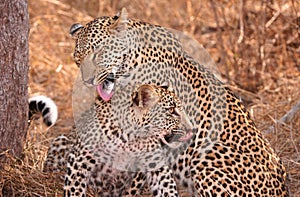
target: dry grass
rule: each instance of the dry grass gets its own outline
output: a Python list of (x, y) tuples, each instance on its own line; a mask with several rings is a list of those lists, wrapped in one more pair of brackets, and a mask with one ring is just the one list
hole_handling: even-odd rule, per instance
[(202, 1), (194, 0), (164, 1), (166, 0), (137, 1), (121, 0), (123, 1), (69, 0), (38, 0), (29, 2), (29, 9), (31, 25), (30, 36), (30, 94), (46, 94), (55, 100), (59, 109), (59, 120), (55, 126), (47, 130), (39, 123), (29, 129), (27, 144), (24, 154), (24, 159), (20, 160), (12, 159), (11, 164), (7, 164), (0, 174), (0, 196), (62, 196), (62, 184), (55, 175), (42, 173), (41, 171), (47, 148), (51, 140), (59, 134), (68, 132), (73, 123), (71, 98), (72, 94), (72, 85), (77, 73), (77, 68), (74, 64), (71, 56), (73, 47), (72, 41), (68, 34), (70, 25), (76, 22), (86, 23), (94, 17), (105, 15), (113, 15), (123, 7), (126, 7), (131, 17), (168, 27), (187, 32), (195, 37), (208, 51), (216, 63), (221, 74), (246, 104), (259, 129), (266, 132), (273, 125), (275, 129), (265, 135), (285, 164), (289, 178), (288, 185), (292, 196), (300, 196), (300, 112), (296, 113), (292, 120), (283, 125), (276, 124), (276, 120), (278, 120), (300, 100), (300, 43), (299, 39), (300, 7), (300, 2), (296, 0), (276, 1), (254, 1), (232, 0), (215, 2), (211, 0)]

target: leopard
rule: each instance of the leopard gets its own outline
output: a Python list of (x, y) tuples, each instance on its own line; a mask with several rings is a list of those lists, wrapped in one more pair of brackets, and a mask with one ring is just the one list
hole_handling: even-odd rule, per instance
[[(160, 86), (166, 82), (172, 86), (176, 94), (183, 104), (183, 108), (193, 127), (193, 137), (188, 145), (182, 146), (184, 150), (170, 155), (170, 163), (161, 166), (153, 171), (138, 172), (132, 176), (119, 171), (122, 175), (112, 173), (100, 181), (99, 185), (106, 186), (109, 180), (131, 180), (126, 194), (133, 196), (138, 194), (146, 182), (149, 186), (153, 196), (178, 196), (177, 186), (183, 187), (192, 196), (289, 196), (286, 184), (286, 173), (285, 168), (281, 160), (262, 133), (258, 129), (241, 101), (226, 84), (220, 81), (211, 71), (187, 54), (180, 43), (172, 33), (163, 27), (128, 17), (127, 9), (123, 8), (117, 15), (98, 17), (85, 25), (77, 24), (71, 26), (70, 33), (75, 42), (74, 59), (82, 74), (82, 81), (96, 88), (99, 95), (101, 109), (106, 110), (109, 104), (114, 110), (113, 116), (106, 111), (101, 118), (96, 114), (89, 118), (97, 122), (102, 121), (101, 125), (106, 125), (107, 132), (111, 132), (120, 137), (123, 132), (130, 133), (126, 124), (121, 126), (122, 133), (115, 133), (114, 129), (108, 126), (122, 119), (126, 119), (123, 108), (130, 102), (130, 96), (138, 84), (153, 84)], [(98, 146), (87, 141), (77, 141), (74, 146), (80, 148), (68, 159), (65, 188), (69, 188), (71, 182), (77, 188), (70, 188), (69, 196), (73, 196), (86, 189), (86, 184), (82, 181), (86, 176), (78, 172), (78, 161), (87, 161), (79, 167), (84, 171), (90, 170), (98, 158), (93, 158), (94, 155), (80, 146)], [(80, 133), (83, 139), (99, 138), (96, 133), (97, 127), (95, 126), (85, 130)], [(97, 177), (107, 173), (106, 169), (100, 168), (92, 174)], [(124, 185), (115, 186), (112, 190), (116, 191)]]
[[(151, 172), (160, 169), (167, 171), (168, 155), (183, 144), (191, 139), (193, 135), (192, 128), (193, 127), (183, 109), (180, 101), (169, 85), (159, 86), (148, 84), (141, 84), (133, 93), (130, 104), (126, 109), (128, 112), (125, 117), (133, 117), (126, 122), (130, 122), (130, 133), (119, 135), (121, 131), (117, 124), (110, 123), (110, 129), (114, 130), (112, 134), (109, 130), (96, 129), (97, 134), (86, 138), (87, 136), (84, 130), (89, 130), (96, 126), (99, 128), (103, 118), (108, 120), (113, 114), (107, 114), (107, 110), (102, 109), (104, 105), (109, 105), (104, 108), (109, 110), (111, 103), (97, 98), (93, 107), (86, 113), (82, 117), (82, 125), (77, 124), (70, 134), (58, 136), (52, 143), (48, 151), (47, 159), (45, 163), (44, 170), (50, 172), (61, 172), (67, 169), (67, 174), (65, 178), (66, 185), (64, 189), (65, 196), (84, 196), (86, 192), (86, 187), (89, 183), (94, 189), (95, 195), (102, 196), (131, 196), (127, 190), (130, 186), (132, 179), (136, 179), (147, 174), (152, 177)], [(167, 182), (170, 186), (169, 191), (173, 190), (173, 196), (178, 196), (175, 182), (169, 174), (171, 182)], [(68, 168), (73, 168), (78, 170), (70, 172)], [(97, 116), (95, 120), (89, 121), (95, 115)], [(152, 181), (152, 188), (157, 182)], [(71, 159), (74, 164), (70, 164)], [(134, 131), (135, 135), (131, 135)], [(98, 143), (96, 147), (94, 143)]]

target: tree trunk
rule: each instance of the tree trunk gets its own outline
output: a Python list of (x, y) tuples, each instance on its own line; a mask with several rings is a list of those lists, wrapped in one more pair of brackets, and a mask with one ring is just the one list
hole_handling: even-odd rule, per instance
[(27, 129), (28, 109), (28, 59), (29, 54), (28, 43), (29, 23), (28, 8), (28, 4), (27, 0), (1, 0), (0, 5), (0, 84), (0, 161), (5, 158), (5, 153), (11, 153), (13, 156), (20, 157), (23, 149), (23, 143), (26, 136)]

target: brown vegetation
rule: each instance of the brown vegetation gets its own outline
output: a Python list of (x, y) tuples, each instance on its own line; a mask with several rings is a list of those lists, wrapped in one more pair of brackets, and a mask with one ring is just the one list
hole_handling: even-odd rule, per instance
[(0, 191), (5, 188), (6, 194), (0, 192), (4, 196), (62, 196), (62, 182), (57, 182), (53, 175), (45, 174), (41, 171), (47, 148), (51, 140), (59, 134), (68, 132), (73, 123), (72, 114), (72, 86), (78, 70), (72, 59), (73, 44), (68, 32), (71, 25), (76, 22), (85, 23), (95, 17), (105, 15), (113, 15), (123, 7), (127, 8), (130, 17), (140, 19), (155, 24), (187, 32), (198, 40), (208, 51), (217, 65), (222, 77), (227, 80), (234, 91), (242, 98), (257, 126), (265, 135), (285, 164), (288, 175), (288, 185), (292, 196), (300, 196), (300, 112), (296, 113), (286, 122), (278, 124), (278, 120), (288, 112), (300, 99), (300, 28), (300, 2), (296, 0), (278, 1), (269, 1), (257, 0), (253, 1), (239, 0), (220, 1), (176, 0), (169, 1), (163, 0), (140, 1), (78, 0), (38, 0), (29, 2), (30, 22), (31, 26), (29, 39), (30, 45), (30, 57), (29, 94), (46, 94), (57, 102), (59, 110), (59, 119), (56, 125), (47, 130), (40, 124), (31, 127), (28, 134), (28, 138), (23, 160), (17, 160), (6, 166), (0, 174)]

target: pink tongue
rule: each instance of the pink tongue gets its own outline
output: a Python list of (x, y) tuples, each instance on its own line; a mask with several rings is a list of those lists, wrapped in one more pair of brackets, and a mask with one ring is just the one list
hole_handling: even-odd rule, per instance
[(103, 89), (103, 85), (101, 84), (96, 87), (97, 89), (97, 91), (100, 97), (105, 101), (109, 101), (113, 95), (113, 91), (112, 91), (109, 93), (108, 93), (104, 90)]
[(184, 136), (180, 138), (179, 137), (179, 141), (183, 141), (182, 142), (189, 140), (193, 135), (193, 132), (190, 132), (188, 133)]

